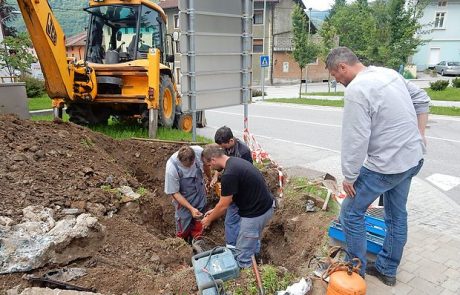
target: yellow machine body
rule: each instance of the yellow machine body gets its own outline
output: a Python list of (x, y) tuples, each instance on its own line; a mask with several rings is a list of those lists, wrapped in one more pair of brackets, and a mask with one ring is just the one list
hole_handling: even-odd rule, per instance
[(111, 115), (123, 118), (143, 118), (144, 122), (148, 122), (149, 110), (153, 109), (158, 111), (158, 123), (167, 127), (173, 126), (192, 129), (187, 123), (191, 115), (182, 114), (180, 97), (173, 75), (173, 69), (166, 66), (174, 56), (172, 41), (168, 44), (166, 30), (166, 15), (160, 6), (148, 0), (109, 0), (89, 1), (89, 6), (85, 9), (90, 15), (86, 41), (85, 60), (77, 61), (66, 56), (65, 36), (50, 7), (47, 0), (18, 0), (19, 6), (40, 62), (46, 83), (47, 93), (53, 100), (53, 108), (61, 107), (65, 104), (72, 122), (87, 125), (105, 123)]

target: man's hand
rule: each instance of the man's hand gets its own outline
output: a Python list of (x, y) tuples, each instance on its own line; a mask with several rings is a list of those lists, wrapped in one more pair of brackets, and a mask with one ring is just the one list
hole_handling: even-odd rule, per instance
[(194, 208), (193, 207), (190, 211), (193, 218), (198, 218), (203, 216), (203, 212), (202, 214), (198, 209)]
[(355, 196), (356, 192), (354, 188), (354, 183), (347, 182), (345, 179), (342, 184), (344, 190), (347, 194), (348, 196), (353, 197)]
[(210, 183), (210, 187), (212, 187), (216, 184), (218, 180), (219, 172), (215, 171), (214, 175)]
[(204, 215), (204, 217), (206, 217), (210, 215), (213, 211), (215, 209), (210, 209), (212, 210), (208, 210)]
[(210, 224), (211, 226), (211, 221), (209, 217), (207, 216), (205, 216), (201, 221), (203, 228), (205, 229), (209, 228)]

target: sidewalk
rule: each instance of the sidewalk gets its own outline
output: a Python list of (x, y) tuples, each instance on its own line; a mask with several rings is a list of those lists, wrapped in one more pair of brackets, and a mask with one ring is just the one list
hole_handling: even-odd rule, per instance
[(404, 294), (418, 295), (431, 294), (451, 295), (460, 294), (460, 261), (459, 257), (460, 249), (460, 231), (459, 222), (460, 206), (455, 203), (442, 193), (423, 180), (415, 178), (412, 185), (408, 203), (409, 225), (408, 241), (404, 250), (403, 259), (398, 271), (396, 287), (388, 287), (372, 276), (366, 276), (369, 295)]

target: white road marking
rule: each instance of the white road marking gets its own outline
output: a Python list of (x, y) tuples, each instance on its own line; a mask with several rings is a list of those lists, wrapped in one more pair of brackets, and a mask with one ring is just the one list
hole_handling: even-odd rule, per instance
[[(277, 141), (285, 143), (298, 145), (327, 151), (340, 154), (340, 151), (323, 147), (318, 146), (314, 145), (311, 145), (303, 143), (291, 141), (278, 138), (271, 137), (263, 135), (251, 133), (256, 139), (258, 138), (262, 138), (274, 141)], [(212, 126), (208, 125), (207, 127), (218, 130), (217, 129), (221, 127)], [(234, 134), (238, 134), (242, 135), (243, 133), (244, 132), (237, 131), (233, 131)]]
[(426, 138), (431, 139), (445, 141), (456, 143), (460, 143), (460, 140), (449, 139), (436, 137), (428, 136), (426, 136)]
[(444, 191), (448, 191), (452, 189), (460, 184), (460, 178), (458, 177), (447, 175), (436, 173), (435, 173), (426, 178), (431, 183), (439, 188)]
[[(262, 116), (256, 115), (250, 115), (251, 118), (257, 118), (274, 120), (290, 122), (305, 124), (316, 125), (323, 126), (340, 128), (342, 126), (340, 125), (322, 123), (308, 121), (289, 119), (287, 119), (276, 117)], [(243, 114), (239, 113), (228, 112), (220, 111), (208, 111), (214, 113), (231, 115), (236, 116), (243, 116)]]
[[(297, 123), (322, 126), (339, 128), (343, 127), (341, 125), (333, 124), (319, 123), (317, 122), (298, 120), (281, 118), (277, 117), (264, 116), (256, 115), (250, 115), (251, 118), (257, 118), (275, 120), (290, 122)], [(427, 139), (430, 139), (444, 141), (455, 143), (460, 143), (460, 140), (459, 140), (429, 136), (426, 136)], [(242, 118), (243, 114), (242, 113), (232, 112), (223, 111), (211, 110), (206, 111), (221, 114), (225, 114), (235, 116), (241, 116)]]

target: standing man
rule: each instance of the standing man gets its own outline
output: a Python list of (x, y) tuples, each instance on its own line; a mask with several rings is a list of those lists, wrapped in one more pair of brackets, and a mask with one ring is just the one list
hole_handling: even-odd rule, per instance
[(177, 236), (182, 238), (191, 244), (192, 239), (201, 236), (203, 230), (201, 222), (196, 219), (203, 216), (206, 204), (206, 196), (205, 183), (203, 177), (203, 164), (201, 160), (202, 147), (196, 146), (183, 146), (169, 158), (166, 165), (165, 180), (165, 193), (172, 196), (175, 209), (176, 232)]
[[(215, 136), (215, 142), (222, 148), (223, 148), (226, 155), (241, 158), (247, 161), (252, 164), (253, 162), (250, 149), (242, 142), (239, 139), (235, 138), (230, 128), (226, 126), (223, 126), (216, 131)], [(226, 246), (229, 248), (235, 248), (240, 227), (240, 222), (241, 218), (238, 213), (238, 208), (235, 203), (231, 203), (227, 209), (225, 219), (225, 234)], [(216, 173), (216, 177), (218, 176), (218, 173)], [(217, 181), (215, 177), (214, 182)]]
[(273, 215), (273, 198), (260, 171), (249, 162), (240, 158), (232, 157), (227, 156), (222, 148), (215, 144), (211, 144), (206, 146), (203, 152), (203, 159), (205, 163), (211, 165), (211, 168), (220, 171), (224, 170), (221, 180), (222, 187), (222, 191), (220, 199), (215, 208), (207, 212), (202, 222), (204, 228), (209, 227), (212, 222), (222, 216), (230, 205), (233, 203), (237, 206), (239, 215), (241, 216), (240, 228), (236, 244), (236, 260), (241, 268), (246, 268), (251, 266), (252, 262), (252, 256), (259, 251), (261, 234), (264, 228)]
[[(332, 76), (346, 87), (342, 129), (342, 172), (344, 176), (343, 187), (348, 196), (342, 204), (340, 219), (345, 234), (347, 249), (351, 256), (359, 258), (362, 263), (361, 275), (367, 274), (375, 276), (387, 285), (393, 286), (396, 282), (396, 274), (407, 238), (407, 216), (406, 205), (412, 177), (416, 175), (422, 167), (425, 148), (425, 127), (428, 119), (429, 103), (430, 99), (425, 92), (406, 80), (394, 70), (371, 66), (365, 67), (351, 50), (345, 47), (332, 49), (326, 60), (326, 66)], [(364, 218), (366, 210), (382, 193), (384, 197), (385, 222), (387, 230), (383, 248), (377, 256), (376, 262), (366, 266), (366, 232)]]

